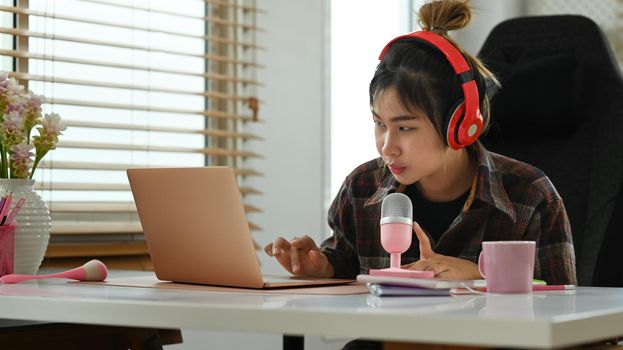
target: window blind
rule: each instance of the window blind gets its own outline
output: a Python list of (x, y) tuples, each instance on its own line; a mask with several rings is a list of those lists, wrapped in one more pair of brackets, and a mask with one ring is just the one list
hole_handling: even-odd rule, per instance
[[(262, 138), (245, 131), (245, 124), (259, 121), (256, 70), (256, 51), (262, 49), (256, 42), (256, 16), (261, 12), (253, 0), (181, 0), (177, 1), (131, 0), (21, 0), (11, 1), (1, 0), (0, 7), (3, 20), (0, 29), (0, 56), (11, 61), (10, 74), (28, 89), (45, 96), (43, 112), (60, 114), (68, 128), (61, 137), (57, 149), (47, 154), (37, 169), (35, 186), (50, 207), (52, 218), (52, 236), (47, 256), (94, 255), (93, 245), (102, 247), (100, 255), (124, 254), (129, 251), (146, 253), (140, 225), (125, 173), (129, 167), (158, 167), (224, 165), (233, 167), (241, 184), (245, 177), (263, 175), (254, 169), (245, 167), (246, 160), (262, 156), (245, 147), (248, 141)], [(257, 188), (240, 187), (242, 197), (262, 194)], [(244, 205), (248, 213), (261, 212), (260, 208)], [(257, 225), (250, 223), (252, 230), (258, 230)]]

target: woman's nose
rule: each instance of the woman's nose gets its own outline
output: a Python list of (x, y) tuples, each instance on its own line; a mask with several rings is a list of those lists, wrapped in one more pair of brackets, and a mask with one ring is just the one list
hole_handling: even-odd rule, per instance
[(399, 154), (399, 148), (396, 142), (395, 136), (390, 132), (386, 132), (382, 147), (382, 151), (383, 155), (388, 156), (394, 156), (398, 154)]

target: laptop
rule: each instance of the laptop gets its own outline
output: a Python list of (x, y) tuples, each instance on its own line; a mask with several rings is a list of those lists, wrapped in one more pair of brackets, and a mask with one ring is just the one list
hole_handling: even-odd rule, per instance
[(290, 276), (274, 276), (266, 279), (262, 274), (233, 169), (228, 167), (203, 167), (199, 168), (154, 168), (128, 169), (127, 174), (149, 252), (157, 278), (164, 281), (261, 289), (335, 285), (351, 283), (352, 280), (305, 278)]

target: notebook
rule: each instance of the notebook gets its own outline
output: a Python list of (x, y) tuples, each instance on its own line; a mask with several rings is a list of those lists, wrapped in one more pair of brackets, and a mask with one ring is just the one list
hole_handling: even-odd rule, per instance
[(382, 276), (363, 274), (357, 275), (357, 281), (361, 283), (381, 284), (388, 285), (408, 287), (414, 287), (434, 289), (443, 289), (473, 287), (478, 286), (481, 282), (481, 280), (452, 280), (424, 278), (401, 277), (387, 276)]
[(450, 296), (451, 289), (442, 289), (426, 288), (411, 286), (403, 286), (384, 284), (370, 283), (366, 283), (368, 289), (371, 294), (379, 297), (386, 296)]
[(306, 278), (290, 276), (273, 276), (267, 279), (262, 274), (233, 169), (228, 167), (203, 167), (199, 168), (156, 168), (128, 169), (127, 174), (149, 252), (157, 278), (164, 281), (262, 289), (347, 284), (353, 280)]

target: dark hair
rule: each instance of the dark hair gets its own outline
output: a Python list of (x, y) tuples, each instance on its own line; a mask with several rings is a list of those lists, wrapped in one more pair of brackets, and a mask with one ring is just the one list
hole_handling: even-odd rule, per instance
[[(414, 39), (406, 38), (394, 42), (389, 50), (377, 67), (369, 89), (370, 103), (372, 107), (376, 94), (389, 88), (395, 88), (399, 100), (403, 108), (409, 111), (420, 110), (428, 116), (440, 135), (447, 144), (444, 125), (449, 114), (463, 97), (460, 80), (441, 51), (427, 43)], [(487, 81), (491, 84), (500, 85), (494, 75), (476, 58), (466, 52), (448, 36), (447, 31), (465, 27), (471, 19), (471, 9), (468, 0), (463, 1), (453, 0), (438, 0), (427, 3), (421, 7), (418, 14), (421, 27), (426, 31), (433, 31), (452, 43), (461, 52), (472, 69), (477, 86), (480, 100), (480, 109), (484, 119), (484, 132), (489, 122), (489, 101), (486, 91)]]

